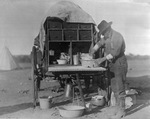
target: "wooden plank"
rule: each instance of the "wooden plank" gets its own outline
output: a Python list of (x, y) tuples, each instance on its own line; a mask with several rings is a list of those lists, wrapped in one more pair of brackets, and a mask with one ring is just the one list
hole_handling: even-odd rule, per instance
[(89, 68), (81, 66), (77, 66), (71, 65), (73, 66), (67, 65), (51, 65), (48, 69), (48, 71), (55, 72), (59, 72), (63, 71), (61, 72), (66, 71), (70, 72), (69, 71), (71, 72), (72, 71), (106, 71), (106, 68), (101, 67)]

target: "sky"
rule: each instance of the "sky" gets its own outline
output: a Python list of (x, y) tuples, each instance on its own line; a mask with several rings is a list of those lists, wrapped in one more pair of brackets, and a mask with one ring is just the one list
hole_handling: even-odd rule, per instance
[[(86, 12), (92, 16), (97, 25), (103, 20), (110, 21), (113, 21), (112, 28), (122, 34), (125, 40), (126, 44), (126, 54), (131, 53), (137, 55), (150, 55), (150, 0), (67, 0), (73, 2), (78, 5)], [(10, 50), (13, 55), (30, 54), (33, 44), (33, 40), (38, 34), (40, 28), (40, 24), (44, 16), (53, 4), (57, 2), (63, 0), (0, 0), (0, 16), (1, 14), (0, 21), (0, 49), (4, 41), (7, 46)]]

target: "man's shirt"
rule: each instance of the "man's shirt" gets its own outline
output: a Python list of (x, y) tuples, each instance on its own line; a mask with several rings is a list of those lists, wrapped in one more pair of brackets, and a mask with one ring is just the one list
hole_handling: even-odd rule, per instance
[(110, 32), (109, 38), (106, 39), (106, 40), (103, 38), (96, 44), (100, 47), (104, 47), (105, 49), (105, 55), (111, 54), (114, 58), (119, 56), (120, 55), (124, 54), (125, 50), (125, 43), (123, 38), (121, 34), (112, 29), (111, 34)]

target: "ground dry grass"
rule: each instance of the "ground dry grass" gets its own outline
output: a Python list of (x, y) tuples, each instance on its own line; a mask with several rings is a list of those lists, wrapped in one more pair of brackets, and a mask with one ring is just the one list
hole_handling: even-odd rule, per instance
[[(1, 71), (0, 74), (0, 82), (1, 80), (0, 87), (0, 118), (26, 118), (31, 119), (29, 118), (50, 119), (54, 119), (63, 118), (59, 116), (58, 112), (55, 107), (50, 110), (44, 110), (46, 111), (41, 110), (38, 108), (34, 109), (32, 108), (33, 104), (32, 105), (33, 99), (32, 90), (33, 84), (32, 86), (32, 81), (30, 80), (31, 72), (30, 64), (21, 64), (22, 68), (22, 69), (15, 70), (11, 71)], [(141, 91), (142, 91), (141, 95), (137, 96), (137, 104), (132, 107), (129, 111), (128, 116), (127, 114), (126, 119), (149, 119), (148, 114), (150, 114), (148, 110), (150, 109), (149, 105), (150, 95), (150, 61), (148, 60), (139, 61), (139, 60), (134, 61), (132, 60), (133, 61), (128, 61), (129, 63), (129, 69), (127, 78), (127, 82), (129, 82), (130, 87), (137, 89)], [(104, 119), (105, 115), (102, 115), (101, 110), (101, 109), (97, 109), (96, 111), (88, 114), (80, 118), (90, 118), (88, 119), (94, 118), (98, 118), (102, 117)], [(42, 82), (42, 88), (43, 88), (47, 89), (53, 85), (49, 82)], [(46, 91), (44, 92), (48, 93), (52, 92)]]

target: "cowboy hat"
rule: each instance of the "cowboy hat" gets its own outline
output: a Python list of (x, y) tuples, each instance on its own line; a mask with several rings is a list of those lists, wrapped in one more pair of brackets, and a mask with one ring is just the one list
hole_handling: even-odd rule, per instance
[(99, 32), (101, 35), (110, 25), (111, 27), (112, 22), (107, 22), (104, 20), (102, 21), (101, 22), (98, 26)]

